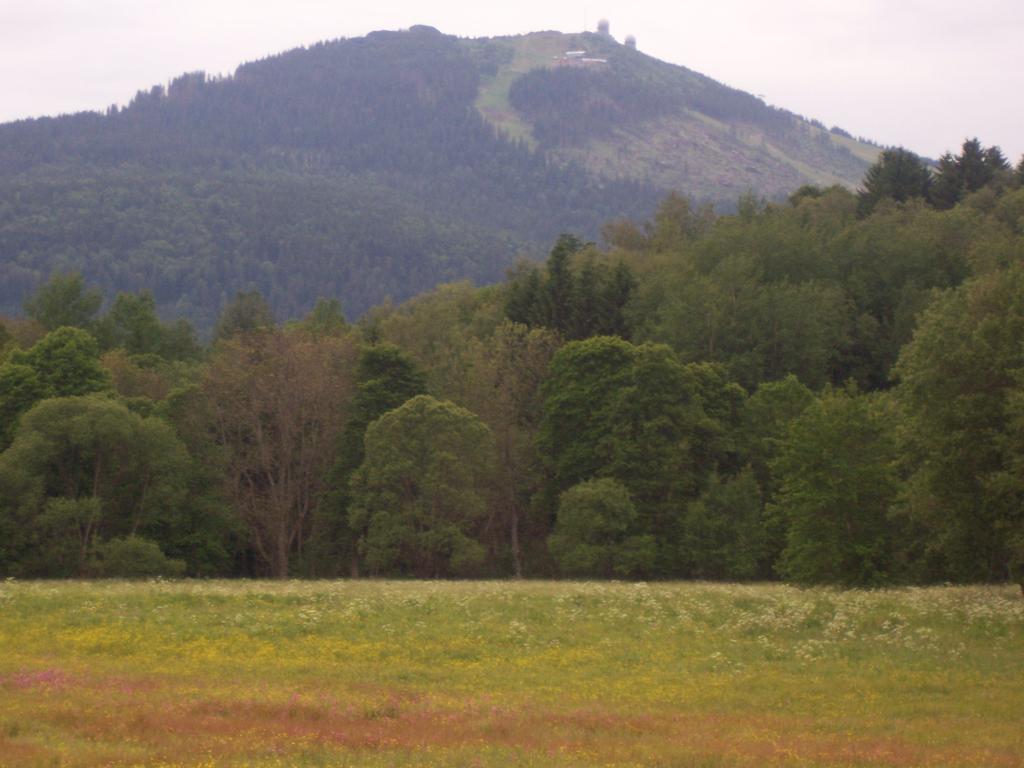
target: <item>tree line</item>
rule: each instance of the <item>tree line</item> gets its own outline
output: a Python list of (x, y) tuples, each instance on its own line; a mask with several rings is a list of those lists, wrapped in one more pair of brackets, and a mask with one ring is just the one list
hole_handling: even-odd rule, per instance
[[(0, 573), (21, 577), (82, 575), (525, 577), (772, 579), (848, 585), (1020, 579), (1024, 552), (1024, 173), (982, 150), (992, 174), (977, 187), (967, 144), (957, 164), (962, 191), (954, 204), (885, 187), (895, 155), (884, 154), (857, 195), (841, 188), (804, 188), (780, 205), (745, 197), (728, 217), (670, 195), (649, 222), (613, 221), (603, 229), (604, 247), (567, 235), (556, 240), (546, 264), (520, 264), (503, 283), (477, 288), (465, 283), (444, 285), (398, 306), (385, 302), (350, 324), (336, 300), (321, 300), (302, 318), (280, 323), (258, 291), (239, 294), (222, 311), (209, 344), (201, 344), (187, 321), (164, 322), (151, 293), (121, 293), (108, 302), (77, 273), (57, 273), (0, 327)], [(927, 184), (943, 185), (941, 168)]]

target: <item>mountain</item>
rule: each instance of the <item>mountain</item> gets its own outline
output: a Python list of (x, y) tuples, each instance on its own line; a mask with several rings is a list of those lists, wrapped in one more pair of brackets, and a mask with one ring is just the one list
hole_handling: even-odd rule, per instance
[(0, 124), (0, 312), (17, 312), (24, 298), (52, 271), (74, 269), (109, 291), (154, 287), (163, 314), (184, 315), (206, 328), (235, 291), (260, 289), (282, 317), (304, 313), (319, 295), (338, 297), (352, 316), (389, 296), (399, 301), (443, 281), (466, 278), (481, 282), (497, 280), (519, 254), (541, 254), (562, 230), (594, 238), (601, 224), (614, 217), (645, 217), (669, 189), (710, 201), (732, 203), (744, 191), (777, 198), (804, 184), (857, 184), (877, 150), (681, 67), (666, 64), (602, 35), (547, 32), (495, 39), (459, 39), (423, 26), (318, 44), (242, 65), (230, 78), (191, 73), (138, 94), (125, 108)]
[[(881, 149), (854, 139), (848, 133), (767, 105), (761, 99), (721, 84), (687, 68), (662, 62), (601, 34), (564, 35), (553, 31), (488, 41), (502, 53), (497, 73), (483, 79), (475, 106), (490, 122), (512, 136), (520, 137), (563, 160), (576, 160), (591, 171), (605, 176), (644, 179), (663, 189), (673, 189), (700, 199), (731, 202), (750, 190), (769, 198), (784, 197), (803, 184), (856, 186)], [(567, 51), (586, 52), (577, 60), (566, 56)]]

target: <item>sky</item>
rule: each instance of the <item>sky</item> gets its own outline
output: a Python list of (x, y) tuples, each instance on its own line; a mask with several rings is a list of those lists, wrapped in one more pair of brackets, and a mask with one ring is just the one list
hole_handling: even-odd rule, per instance
[(964, 139), (976, 136), (986, 145), (999, 145), (1015, 164), (1024, 150), (1024, 2), (1017, 0), (720, 0), (714, 2), (582, 0), (517, 0), (506, 5), (462, 0), (352, 2), (341, 0), (0, 0), (0, 121), (125, 105), (135, 93), (190, 70), (227, 75), (241, 63), (325, 39), (360, 36), (377, 29), (399, 29), (422, 23), (462, 37), (487, 37), (549, 29), (571, 32), (594, 28), (601, 17), (610, 20), (613, 37), (637, 36), (639, 50), (763, 97), (767, 102), (887, 145), (903, 146), (931, 158), (958, 149)]

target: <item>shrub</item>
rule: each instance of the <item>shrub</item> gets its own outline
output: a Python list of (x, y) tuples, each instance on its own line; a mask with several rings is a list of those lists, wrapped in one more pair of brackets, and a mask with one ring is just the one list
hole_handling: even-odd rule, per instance
[(169, 558), (164, 554), (156, 543), (141, 537), (132, 535), (126, 537), (113, 539), (98, 546), (93, 571), (96, 576), (122, 578), (181, 577), (185, 572), (185, 561)]

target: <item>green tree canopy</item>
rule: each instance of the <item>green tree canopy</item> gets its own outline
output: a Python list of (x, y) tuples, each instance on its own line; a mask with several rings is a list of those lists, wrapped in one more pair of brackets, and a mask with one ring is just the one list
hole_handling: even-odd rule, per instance
[(302, 322), (303, 326), (312, 333), (322, 335), (335, 335), (346, 332), (349, 327), (340, 303), (337, 299), (330, 299), (320, 298)]
[(180, 577), (185, 573), (186, 565), (184, 561), (166, 557), (156, 542), (134, 535), (119, 537), (102, 543), (96, 549), (95, 558), (90, 565), (90, 569), (94, 574), (106, 577), (137, 579), (160, 577)]
[(869, 398), (849, 389), (828, 389), (792, 423), (772, 467), (780, 487), (768, 512), (783, 519), (786, 529), (786, 545), (779, 568), (784, 577), (803, 583), (831, 583), (851, 586), (884, 583), (889, 577), (891, 539), (887, 512), (896, 495), (895, 448), (890, 426), (873, 409)]
[(352, 501), (351, 478), (365, 459), (365, 434), (370, 424), (414, 397), (426, 393), (425, 375), (403, 351), (391, 344), (375, 344), (363, 347), (360, 352), (355, 374), (356, 389), (345, 424), (339, 437), (337, 454), (327, 478), (327, 488), (318, 502), (315, 517), (314, 547), (319, 572), (337, 575), (346, 567), (350, 570), (355, 567), (357, 533), (349, 526), (349, 508)]
[(0, 450), (8, 446), (13, 438), (19, 417), (34, 404), (48, 395), (48, 389), (40, 380), (39, 376), (31, 366), (23, 364), (6, 363), (0, 365)]
[(578, 483), (594, 478), (613, 477), (627, 488), (638, 513), (638, 532), (653, 537), (657, 545), (656, 574), (680, 576), (679, 545), (684, 504), (698, 496), (711, 473), (721, 464), (733, 461), (727, 433), (736, 428), (743, 392), (713, 365), (682, 365), (668, 346), (653, 344), (634, 345), (615, 337), (596, 337), (567, 344), (553, 357), (543, 389), (544, 405), (537, 446), (548, 475), (540, 502), (553, 516), (561, 494)]
[(893, 148), (882, 152), (879, 158), (866, 173), (859, 196), (859, 213), (863, 216), (870, 214), (882, 199), (891, 199), (897, 202), (904, 202), (912, 198), (927, 198), (931, 181), (931, 174), (926, 164), (915, 154), (903, 148)]
[(686, 509), (680, 553), (689, 575), (704, 579), (722, 579), (741, 580), (770, 575), (765, 569), (768, 540), (762, 513), (762, 494), (752, 471), (748, 466), (739, 475), (729, 478), (713, 477), (706, 490), (698, 500), (689, 504)]
[(511, 570), (516, 577), (522, 576), (524, 559), (540, 562), (547, 557), (541, 546), (549, 525), (531, 514), (531, 499), (540, 489), (541, 471), (536, 449), (536, 436), (541, 416), (542, 401), (540, 391), (551, 359), (562, 342), (555, 332), (544, 328), (532, 328), (506, 321), (487, 338), (473, 341), (467, 354), (469, 369), (462, 404), (478, 415), (491, 429), (495, 437), (498, 460), (491, 505), (488, 543), (497, 561), (511, 560)]
[(161, 326), (155, 310), (155, 301), (150, 291), (143, 291), (137, 294), (119, 293), (110, 309), (100, 322), (97, 334), (107, 348), (121, 347), (131, 355), (148, 354), (159, 354), (161, 350)]
[(85, 330), (65, 326), (52, 331), (27, 351), (17, 352), (11, 359), (12, 363), (32, 367), (49, 396), (63, 397), (86, 394), (106, 389), (109, 385), (109, 376), (99, 363), (99, 347), (95, 338)]
[(899, 383), (896, 393), (905, 415), (902, 447), (910, 477), (903, 510), (918, 527), (918, 558), (928, 565), (918, 578), (1006, 579), (1013, 554), (1008, 543), (1020, 535), (1024, 522), (1019, 501), (1004, 482), (1012, 473), (1020, 448), (1014, 441), (1020, 373), (1024, 368), (1024, 267), (1019, 265), (987, 273), (944, 295), (923, 313), (912, 341), (903, 350), (895, 370)]
[(932, 185), (929, 190), (929, 200), (934, 207), (944, 210), (951, 208), (963, 198), (963, 182), (957, 158), (947, 151), (939, 158)]
[(273, 328), (276, 322), (270, 307), (259, 291), (239, 292), (232, 301), (225, 307), (217, 321), (214, 330), (214, 339), (219, 340), (252, 333)]
[(635, 288), (635, 280), (629, 267), (621, 261), (613, 265), (598, 261), (593, 250), (573, 235), (562, 234), (552, 248), (543, 273), (535, 266), (523, 266), (512, 277), (506, 289), (505, 312), (510, 321), (531, 327), (540, 326), (556, 331), (565, 339), (583, 339), (596, 335), (629, 336), (629, 325), (625, 310)]
[(571, 576), (623, 577), (647, 574), (653, 570), (655, 558), (655, 543), (652, 536), (636, 533), (637, 514), (627, 489), (619, 482), (610, 478), (601, 478), (580, 483), (565, 491), (560, 497), (554, 532), (548, 537), (548, 546), (562, 573)]
[(371, 574), (406, 572), (423, 578), (471, 573), (481, 566), (485, 551), (477, 536), (477, 528), (486, 513), (487, 488), (494, 469), (493, 435), (477, 416), (451, 403), (420, 394), (374, 421), (365, 432), (365, 459), (352, 480), (353, 504), (349, 515), (353, 529), (366, 531), (361, 550)]
[(571, 343), (562, 348), (551, 361), (548, 378), (543, 386), (544, 410), (538, 441), (539, 449), (546, 462), (550, 478), (548, 490), (551, 508), (561, 493), (578, 483), (601, 475), (608, 462), (607, 450), (603, 447), (610, 440), (613, 423), (611, 411), (620, 391), (632, 383), (632, 370), (635, 347), (622, 339), (611, 337), (597, 337)]
[(156, 303), (151, 291), (146, 290), (136, 293), (118, 293), (109, 311), (96, 323), (96, 334), (105, 349), (122, 348), (131, 356), (145, 355), (161, 357), (168, 360), (192, 359), (198, 356), (199, 346), (190, 322), (182, 319), (166, 325), (161, 322), (156, 313)]
[(1010, 182), (1010, 166), (1000, 149), (994, 146), (985, 148), (976, 137), (964, 141), (958, 157), (946, 152), (940, 159), (932, 188), (929, 197), (933, 205), (940, 209), (950, 209), (969, 194), (977, 191), (996, 181), (1003, 183)]
[(0, 362), (4, 361), (9, 349), (14, 346), (15, 343), (12, 335), (4, 322), (0, 319)]
[(74, 575), (83, 572), (96, 542), (105, 537), (134, 534), (159, 536), (172, 529), (185, 501), (187, 453), (171, 428), (159, 418), (141, 418), (119, 403), (101, 395), (47, 399), (37, 404), (21, 418), (12, 446), (0, 455), (0, 514), (18, 520), (17, 570), (40, 575)]
[(103, 297), (99, 290), (86, 288), (83, 278), (78, 272), (55, 273), (25, 302), (24, 307), (27, 316), (41, 324), (46, 330), (52, 331), (62, 326), (66, 326), (90, 329), (103, 302)]
[(50, 333), (27, 351), (15, 350), (8, 361), (0, 364), (0, 448), (5, 447), (13, 439), (19, 417), (34, 404), (46, 398), (80, 395), (106, 390), (110, 385), (109, 373), (100, 365), (97, 341), (86, 331), (70, 327), (62, 327)]

